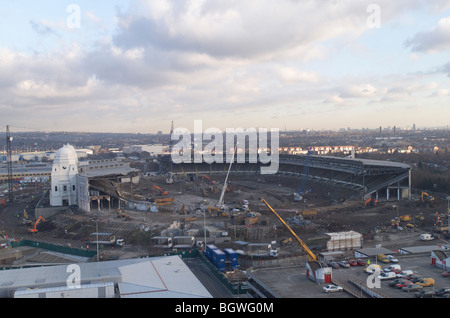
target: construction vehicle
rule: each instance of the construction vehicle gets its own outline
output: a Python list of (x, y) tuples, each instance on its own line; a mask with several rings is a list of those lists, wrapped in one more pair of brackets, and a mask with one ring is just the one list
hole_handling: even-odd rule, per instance
[(210, 181), (211, 181), (211, 178), (210, 177), (205, 175), (201, 175), (201, 180), (203, 183), (204, 179), (206, 179)]
[(162, 195), (167, 195), (168, 193), (167, 191), (163, 191), (159, 186), (155, 185), (153, 185), (152, 190), (153, 192), (155, 189), (159, 190), (159, 194)]
[(25, 225), (29, 226), (33, 224), (34, 223), (30, 220), (28, 215), (25, 209), (24, 208), (23, 217), (22, 223)]
[(399, 221), (404, 222), (408, 222), (412, 220), (412, 219), (411, 215), (401, 215), (403, 216), (399, 216)]
[(301, 213), (302, 217), (305, 218), (317, 216), (317, 213), (318, 211), (314, 209), (315, 210), (303, 210)]
[(297, 241), (299, 244), (307, 254), (308, 258), (313, 261), (318, 261), (318, 258), (309, 248), (297, 235), (292, 229), (281, 217), (269, 204), (264, 198), (259, 199), (266, 205), (269, 209), (282, 223), (293, 236)]
[(212, 215), (212, 211), (217, 211), (217, 215), (220, 215), (220, 213), (222, 210), (216, 207), (210, 206), (208, 207), (208, 211), (211, 217)]
[(157, 206), (161, 206), (168, 205), (172, 204), (175, 200), (174, 198), (165, 198), (163, 199), (155, 199), (154, 202), (155, 204), (156, 202)]
[(126, 213), (121, 209), (118, 209), (117, 212), (117, 217), (120, 218), (124, 218), (126, 217)]
[(378, 200), (373, 200), (372, 198), (368, 198), (365, 202), (365, 207), (370, 206), (376, 206), (378, 202)]
[(37, 226), (41, 221), (45, 222), (46, 221), (41, 215), (36, 221), (34, 224), (34, 227), (30, 229), (28, 229), (29, 232), (34, 234), (38, 232), (37, 227)]
[(433, 201), (434, 201), (434, 197), (429, 194), (426, 192), (422, 191), (421, 196), (421, 198), (422, 202)]
[(281, 242), (281, 246), (284, 246), (292, 244), (293, 241), (292, 238), (285, 238), (287, 239), (283, 239)]

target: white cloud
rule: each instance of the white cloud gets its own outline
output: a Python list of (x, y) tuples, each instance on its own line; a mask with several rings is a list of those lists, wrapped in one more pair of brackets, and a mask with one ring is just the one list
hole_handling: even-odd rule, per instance
[(413, 37), (405, 42), (406, 46), (411, 48), (411, 50), (415, 52), (434, 53), (450, 50), (450, 17), (446, 17), (439, 20), (437, 26), (431, 30), (418, 33)]

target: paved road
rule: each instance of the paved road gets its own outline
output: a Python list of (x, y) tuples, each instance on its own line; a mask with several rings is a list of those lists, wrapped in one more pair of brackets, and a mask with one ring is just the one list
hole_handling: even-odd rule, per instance
[(198, 258), (187, 258), (183, 259), (186, 264), (214, 298), (231, 298), (235, 297), (220, 281), (210, 270), (202, 260)]

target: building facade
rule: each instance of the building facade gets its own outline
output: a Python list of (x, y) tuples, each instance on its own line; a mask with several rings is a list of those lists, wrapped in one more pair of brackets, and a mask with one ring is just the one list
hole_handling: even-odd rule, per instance
[(51, 179), (50, 206), (64, 206), (77, 205), (77, 187), (78, 161), (77, 154), (73, 146), (68, 144), (60, 148), (55, 155), (54, 161), (52, 166)]

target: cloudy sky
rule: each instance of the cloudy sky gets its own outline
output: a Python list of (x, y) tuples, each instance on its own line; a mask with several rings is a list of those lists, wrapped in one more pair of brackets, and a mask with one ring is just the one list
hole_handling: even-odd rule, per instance
[(176, 127), (192, 128), (195, 120), (203, 120), (203, 128), (240, 128), (319, 129), (399, 127), (447, 126), (450, 121), (450, 0), (346, 0), (95, 0), (2, 0), (0, 7), (0, 126), (26, 127), (46, 130), (154, 133), (158, 131), (169, 132), (172, 120)]

